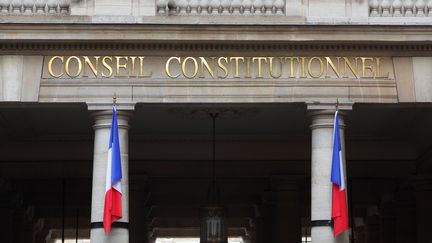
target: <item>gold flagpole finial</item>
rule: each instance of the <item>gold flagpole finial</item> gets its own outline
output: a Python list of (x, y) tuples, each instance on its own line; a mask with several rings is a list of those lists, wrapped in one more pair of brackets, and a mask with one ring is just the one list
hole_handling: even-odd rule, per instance
[(113, 99), (113, 104), (116, 105), (117, 99), (117, 97), (115, 93), (114, 92)]

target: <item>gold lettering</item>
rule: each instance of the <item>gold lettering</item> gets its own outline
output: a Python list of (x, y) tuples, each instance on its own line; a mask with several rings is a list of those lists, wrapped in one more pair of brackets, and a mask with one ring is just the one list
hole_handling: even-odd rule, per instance
[[(309, 75), (313, 78), (319, 78), (323, 75), (324, 71), (324, 64), (321, 58), (319, 57), (313, 57), (309, 60), (308, 65), (308, 71)], [(312, 64), (314, 60), (319, 60), (320, 70), (318, 75), (314, 75), (313, 70)]]
[(139, 58), (140, 62), (140, 68), (139, 77), (150, 77), (152, 76), (152, 72), (151, 72), (147, 75), (144, 74), (144, 65), (145, 67), (144, 63), (145, 57), (140, 56)]
[[(204, 57), (198, 57), (200, 58), (201, 66), (201, 73), (200, 77), (203, 78), (205, 78), (204, 73), (204, 66), (208, 72), (211, 76), (213, 79), (214, 77), (214, 71), (213, 71)], [(214, 62), (215, 57), (211, 57), (213, 64)]]
[(235, 62), (235, 76), (233, 77), (237, 78), (240, 78), (239, 73), (239, 60), (240, 60), (244, 62), (244, 58), (242, 57), (231, 57), (230, 60), (230, 62), (234, 60)]
[[(374, 77), (373, 66), (371, 65), (367, 65), (366, 61), (373, 61), (373, 58), (369, 57), (361, 57), (362, 63), (362, 78), (372, 78)], [(371, 74), (370, 76), (366, 76), (366, 70), (368, 70), (372, 73)]]
[(295, 59), (298, 63), (299, 61), (299, 57), (285, 57), (285, 62), (287, 59), (290, 60), (290, 76), (288, 77), (292, 78), (295, 78), (294, 69), (294, 61)]
[(301, 78), (307, 78), (306, 74), (306, 70), (305, 63), (306, 57), (300, 57), (301, 61)]
[[(307, 56), (262, 57), (258, 56), (252, 57), (233, 56), (229, 57), (200, 57), (188, 56), (186, 57), (169, 57), (165, 64), (165, 72), (167, 76), (173, 79), (181, 76), (189, 79), (198, 78), (248, 78), (271, 78), (275, 79), (284, 78), (373, 78), (389, 78), (390, 73), (386, 68), (387, 63), (383, 61), (385, 57), (352, 57), (342, 56), (338, 57), (322, 56)], [(78, 77), (106, 78), (113, 77), (133, 77), (137, 78), (152, 77), (152, 72), (145, 56), (50, 56), (46, 63), (47, 67), (44, 67), (50, 77), (56, 78), (65, 77), (73, 78)]]
[[(132, 56), (130, 57), (131, 63), (131, 75), (129, 76), (135, 77), (135, 66), (136, 56)], [(141, 62), (140, 63), (140, 70), (142, 69)]]
[(253, 57), (252, 60), (253, 63), (256, 59), (258, 62), (258, 73), (257, 78), (263, 78), (262, 73), (262, 61), (266, 62), (267, 64), (267, 58), (265, 57)]
[(87, 73), (87, 69), (85, 68), (86, 66), (91, 67), (90, 68), (95, 76), (98, 77), (98, 72), (99, 56), (94, 56), (95, 60), (95, 65), (91, 62), (88, 56), (84, 56), (84, 64), (87, 64), (84, 67), (84, 71), (85, 70), (83, 74), (84, 77), (88, 77)]
[[(116, 62), (116, 72), (115, 76), (120, 77), (126, 77), (129, 75), (120, 75), (121, 69), (127, 70), (127, 67), (128, 57), (122, 56), (115, 56)], [(123, 60), (126, 61), (124, 64), (119, 63)]]
[(178, 57), (171, 57), (166, 61), (165, 70), (166, 74), (171, 78), (175, 79), (175, 78), (179, 77), (180, 74), (178, 74), (174, 76), (171, 74), (170, 69), (170, 64), (172, 60), (176, 60), (179, 64), (180, 66), (180, 58)]
[(269, 59), (269, 67), (270, 75), (271, 77), (276, 79), (281, 77), (282, 73), (282, 68), (281, 66), (282, 58), (278, 58), (281, 60), (281, 62), (279, 62), (281, 68), (280, 68), (281, 70), (279, 74), (280, 75), (276, 75), (274, 74), (273, 65), (273, 61), (274, 57), (268, 57)]
[[(65, 70), (68, 76), (73, 77), (77, 77), (81, 74), (82, 70), (82, 63), (80, 59), (76, 56), (71, 56), (66, 60), (65, 65)], [(70, 70), (70, 64), (71, 60), (75, 60), (77, 63), (77, 70), (76, 74), (72, 74)]]
[(375, 58), (376, 60), (376, 77), (374, 78), (388, 78), (389, 76), (389, 72), (386, 73), (388, 74), (382, 75), (381, 74), (381, 59), (383, 58)]
[(218, 60), (218, 64), (219, 68), (220, 68), (224, 71), (224, 75), (223, 76), (219, 75), (217, 76), (220, 78), (226, 78), (228, 75), (228, 70), (226, 66), (222, 62), (222, 60), (225, 61), (226, 64), (228, 64), (228, 58), (226, 57), (219, 57)]
[(340, 71), (339, 73), (340, 65), (340, 57), (336, 57), (337, 61), (337, 68), (330, 57), (325, 57), (326, 61), (326, 77), (332, 77), (329, 74), (329, 66), (331, 67), (335, 74), (336, 74), (338, 78), (341, 78)]
[[(112, 64), (112, 57), (110, 56), (104, 56), (102, 60), (102, 65), (110, 72), (107, 74), (105, 74), (102, 70), (101, 74), (102, 72), (102, 77), (111, 77), (113, 73), (113, 70), (111, 66)], [(107, 63), (106, 59), (107, 61), (108, 59), (111, 63), (111, 65)]]
[(355, 69), (352, 64), (347, 57), (343, 57), (344, 61), (344, 78), (348, 78), (349, 77), (347, 73), (347, 65), (348, 67), (356, 78), (359, 78), (358, 71), (358, 57), (356, 57), (354, 58), (355, 62)]
[(251, 62), (251, 57), (245, 57), (246, 63), (246, 72), (245, 77), (247, 78), (251, 78), (250, 66)]
[(61, 66), (63, 67), (64, 57), (62, 56), (54, 56), (52, 57), (51, 57), (48, 63), (48, 71), (51, 76), (57, 78), (61, 77), (64, 73), (63, 71), (59, 74), (58, 75), (54, 74), (52, 64), (53, 66), (53, 63), (55, 59), (59, 59), (60, 60), (62, 64)]
[[(182, 70), (183, 74), (186, 78), (190, 79), (195, 78), (198, 72), (198, 64), (197, 60), (193, 57), (187, 57), (183, 60), (182, 65)], [(186, 65), (188, 60), (192, 60), (192, 61), (194, 65), (194, 71), (192, 75), (188, 75), (187, 72), (187, 67)]]

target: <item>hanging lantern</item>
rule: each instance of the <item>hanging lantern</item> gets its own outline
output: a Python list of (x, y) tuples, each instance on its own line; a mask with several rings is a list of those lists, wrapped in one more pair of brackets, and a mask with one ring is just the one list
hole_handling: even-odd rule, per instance
[(216, 143), (215, 136), (215, 130), (216, 126), (215, 122), (218, 114), (210, 114), (213, 122), (213, 150), (212, 171), (212, 175), (207, 196), (207, 206), (202, 207), (201, 210), (200, 238), (200, 243), (228, 243), (228, 230), (226, 222), (226, 211), (219, 203), (219, 189), (216, 182), (216, 158), (215, 147)]
[(228, 243), (228, 239), (226, 219), (226, 211), (223, 207), (217, 206), (207, 206), (202, 208), (201, 216), (200, 237), (200, 243)]

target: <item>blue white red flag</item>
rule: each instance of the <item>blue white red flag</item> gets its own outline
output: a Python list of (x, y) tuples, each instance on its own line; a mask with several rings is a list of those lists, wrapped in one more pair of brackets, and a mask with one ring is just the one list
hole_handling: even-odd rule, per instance
[(346, 191), (346, 187), (344, 171), (344, 167), (340, 137), (340, 133), (338, 115), (338, 111), (335, 112), (334, 123), (333, 146), (332, 164), (331, 177), (331, 181), (333, 185), (332, 194), (332, 217), (334, 225), (334, 236), (336, 237), (345, 231), (349, 229), (348, 218), (348, 211)]
[(104, 226), (104, 231), (108, 234), (111, 230), (111, 224), (116, 221), (122, 218), (122, 197), (121, 182), (122, 176), (121, 159), (118, 129), (116, 110), (115, 106), (113, 106), (112, 117), (112, 122), (111, 126), (110, 139), (108, 149), (107, 169), (106, 178), (104, 210), (104, 216), (103, 220)]

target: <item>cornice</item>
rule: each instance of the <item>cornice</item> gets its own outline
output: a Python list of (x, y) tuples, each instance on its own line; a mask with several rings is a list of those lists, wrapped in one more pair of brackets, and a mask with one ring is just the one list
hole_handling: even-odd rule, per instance
[(424, 25), (405, 26), (361, 25), (295, 25), (291, 24), (283, 25), (264, 25), (256, 24), (252, 25), (240, 24), (235, 25), (217, 24), (167, 24), (163, 22), (158, 24), (115, 24), (49, 23), (0, 23), (0, 41), (41, 41), (53, 43), (67, 41), (115, 41), (120, 39), (126, 42), (132, 42), (143, 41), (152, 42), (156, 41), (167, 42), (173, 41), (180, 42), (200, 41), (223, 42), (292, 42), (296, 43), (309, 42), (323, 43), (327, 42), (350, 43), (432, 43), (432, 26)]
[(71, 51), (76, 55), (80, 53), (99, 54), (110, 53), (115, 54), (130, 51), (138, 54), (165, 51), (171, 54), (175, 51), (180, 55), (184, 52), (195, 51), (203, 51), (219, 53), (223, 51), (248, 52), (254, 51), (267, 52), (276, 52), (280, 55), (287, 55), (300, 52), (304, 55), (322, 55), (327, 53), (350, 54), (362, 52), (372, 52), (376, 55), (401, 56), (432, 56), (432, 28), (428, 26), (402, 26), (318, 25), (314, 26), (306, 25), (225, 25), (147, 24), (64, 24), (54, 23), (34, 24), (0, 23), (0, 54), (48, 55), (54, 53)]
[(60, 42), (55, 43), (27, 42), (14, 43), (8, 42), (0, 43), (0, 55), (9, 54), (34, 55), (57, 55), (61, 53), (64, 55), (104, 55), (108, 54), (115, 55), (123, 55), (132, 51), (134, 55), (146, 54), (163, 55), (171, 55), (175, 53), (180, 56), (190, 52), (208, 52), (201, 55), (211, 55), (211, 53), (221, 53), (225, 52), (248, 53), (252, 52), (270, 53), (275, 52), (275, 56), (303, 55), (307, 56), (316, 55), (362, 55), (362, 52), (373, 52), (374, 56), (378, 55), (387, 56), (432, 56), (432, 44), (422, 43), (390, 44), (369, 44), (343, 43), (339, 44), (331, 43), (275, 43), (270, 42), (256, 43), (244, 42), (246, 43), (201, 43), (196, 41), (188, 43), (118, 43), (123, 40), (119, 40), (111, 42), (92, 42), (80, 41), (64, 43)]

